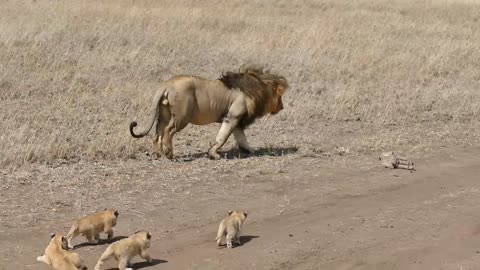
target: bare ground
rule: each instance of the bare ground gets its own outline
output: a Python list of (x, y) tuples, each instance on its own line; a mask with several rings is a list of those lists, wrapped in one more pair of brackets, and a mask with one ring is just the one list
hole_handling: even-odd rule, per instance
[[(141, 228), (149, 229), (154, 236), (151, 249), (155, 265), (146, 265), (136, 258), (134, 268), (157, 269), (478, 269), (480, 265), (480, 247), (477, 239), (480, 232), (480, 218), (477, 213), (478, 209), (480, 184), (477, 179), (480, 172), (478, 156), (480, 148), (439, 148), (429, 155), (415, 156), (417, 171), (391, 170), (379, 167), (375, 156), (348, 157), (303, 157), (292, 151), (282, 156), (261, 155), (248, 158), (221, 160), (216, 171), (212, 162), (201, 156), (188, 161), (171, 162), (169, 166), (160, 166), (164, 161), (133, 161), (115, 164), (80, 164), (19, 170), (8, 174), (0, 197), (4, 210), (1, 221), (0, 269), (50, 269), (45, 265), (34, 260), (40, 255), (48, 242), (50, 232), (66, 233), (72, 218), (82, 213), (105, 207), (116, 207), (121, 213), (115, 236), (126, 236)], [(250, 212), (244, 227), (243, 246), (229, 250), (225, 248), (217, 249), (214, 240), (218, 222), (231, 208)], [(81, 245), (76, 248), (91, 270), (106, 246), (104, 242), (97, 246)], [(210, 162), (209, 168), (181, 177), (190, 166), (205, 167)], [(106, 267), (116, 267), (112, 260)], [(75, 242), (78, 246), (83, 240), (76, 238)], [(177, 179), (173, 185), (169, 178)]]
[[(476, 213), (478, 201), (480, 106), (478, 1), (453, 0), (443, 1), (362, 1), (201, 1), (135, 1), (125, 0), (85, 1), (11, 0), (0, 4), (0, 207), (0, 269), (50, 269), (34, 259), (43, 252), (51, 232), (66, 233), (73, 218), (111, 206), (121, 211), (116, 236), (126, 236), (143, 227), (154, 235), (151, 251), (156, 264), (148, 267), (137, 259), (136, 269), (480, 269), (478, 239), (480, 219)], [(153, 160), (144, 153), (150, 150), (150, 140), (133, 140), (128, 133), (128, 122), (137, 119), (142, 126), (149, 113), (149, 101), (159, 82), (181, 72), (215, 79), (226, 70), (236, 70), (240, 64), (258, 62), (287, 77), (292, 87), (284, 97), (285, 109), (279, 116), (262, 118), (246, 132), (250, 143), (258, 150), (249, 158), (232, 151), (221, 161), (209, 161), (204, 153), (218, 132), (218, 125), (187, 128), (174, 139), (177, 161)], [(218, 224), (229, 209), (249, 211), (243, 246), (231, 250), (216, 248), (214, 239)], [(416, 161), (417, 172), (390, 170), (379, 167), (377, 156), (383, 150), (399, 150)], [(81, 246), (76, 248), (91, 270), (107, 244)]]

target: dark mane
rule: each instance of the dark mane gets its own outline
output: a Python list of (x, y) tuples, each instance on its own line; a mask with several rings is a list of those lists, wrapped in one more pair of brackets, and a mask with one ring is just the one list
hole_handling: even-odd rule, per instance
[(238, 72), (234, 72), (228, 71), (222, 75), (219, 79), (228, 89), (236, 89), (242, 91), (246, 96), (252, 100), (254, 105), (253, 112), (249, 114), (246, 118), (241, 121), (241, 125), (245, 127), (251, 124), (257, 116), (260, 116), (264, 114), (266, 107), (274, 96), (273, 89), (279, 86), (279, 85), (284, 89), (288, 88), (288, 84), (285, 78), (276, 74), (272, 74), (261, 66), (251, 65), (249, 66), (241, 66)]

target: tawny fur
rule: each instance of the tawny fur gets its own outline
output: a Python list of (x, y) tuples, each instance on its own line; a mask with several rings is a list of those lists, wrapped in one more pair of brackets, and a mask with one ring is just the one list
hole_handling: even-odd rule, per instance
[(228, 248), (233, 248), (233, 242), (238, 245), (241, 245), (240, 239), (242, 226), (247, 216), (247, 212), (229, 211), (228, 216), (222, 220), (219, 226), (217, 236), (215, 240), (217, 241), (217, 246), (220, 246), (224, 239), (226, 239), (226, 244)]
[(95, 270), (99, 270), (104, 262), (105, 261), (112, 257), (116, 259), (119, 263), (118, 268), (121, 270), (131, 270), (131, 268), (127, 268), (130, 264), (131, 259), (137, 255), (141, 257), (151, 264), (152, 259), (147, 250), (150, 246), (151, 236), (149, 232), (145, 231), (139, 231), (127, 238), (120, 240), (109, 245), (98, 261), (94, 269)]
[(37, 261), (40, 261), (52, 266), (56, 270), (81, 270), (88, 269), (83, 264), (78, 253), (70, 252), (68, 250), (68, 246), (66, 237), (62, 235), (58, 235), (52, 234), (50, 242), (48, 246), (46, 247), (44, 255), (37, 257)]
[(210, 159), (220, 159), (218, 152), (232, 133), (240, 149), (246, 152), (252, 152), (252, 148), (248, 144), (244, 131), (256, 119), (268, 114), (276, 114), (283, 109), (282, 97), (289, 86), (287, 80), (283, 77), (267, 72), (260, 68), (254, 67), (242, 68), (239, 72), (228, 72), (219, 79), (211, 80), (196, 76), (174, 76), (160, 85), (153, 99), (152, 114), (149, 124), (144, 130), (137, 133), (132, 130), (138, 125), (135, 121), (130, 123), (130, 132), (133, 137), (140, 138), (148, 134), (156, 123), (156, 131), (153, 141), (154, 155), (156, 156), (163, 152), (167, 158), (172, 159), (173, 155), (172, 139), (174, 134), (180, 131), (190, 123), (196, 125), (204, 125), (217, 122), (222, 124), (216, 138), (216, 142), (209, 150)]
[(108, 240), (112, 238), (114, 233), (113, 228), (116, 224), (119, 213), (116, 210), (107, 209), (106, 210), (96, 213), (91, 214), (81, 218), (75, 220), (70, 230), (67, 235), (68, 247), (73, 249), (72, 239), (81, 234), (83, 234), (86, 238), (88, 243), (98, 243), (100, 238), (100, 233), (106, 233)]
[(398, 169), (416, 170), (414, 168), (414, 163), (410, 159), (400, 156), (396, 153), (391, 151), (387, 152), (382, 153), (379, 157), (380, 162), (385, 168)]

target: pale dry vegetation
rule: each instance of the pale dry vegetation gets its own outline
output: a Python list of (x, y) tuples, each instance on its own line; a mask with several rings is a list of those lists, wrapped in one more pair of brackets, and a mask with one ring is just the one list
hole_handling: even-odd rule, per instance
[[(243, 63), (260, 63), (287, 77), (292, 87), (284, 98), (285, 110), (277, 116), (258, 121), (247, 133), (254, 147), (298, 147), (300, 155), (312, 155), (337, 151), (354, 154), (394, 147), (407, 147), (411, 150), (456, 143), (468, 144), (478, 142), (478, 121), (480, 106), (480, 25), (479, 2), (473, 1), (167, 1), (106, 0), (61, 1), (3, 0), (0, 6), (0, 164), (4, 166), (20, 166), (25, 163), (137, 158), (152, 147), (149, 139), (135, 140), (128, 134), (128, 123), (135, 118), (142, 124), (146, 121), (151, 96), (158, 82), (178, 73), (193, 74), (215, 79), (224, 71), (237, 69)], [(206, 151), (215, 136), (218, 124), (202, 127), (189, 126), (176, 137), (176, 155), (185, 155)]]

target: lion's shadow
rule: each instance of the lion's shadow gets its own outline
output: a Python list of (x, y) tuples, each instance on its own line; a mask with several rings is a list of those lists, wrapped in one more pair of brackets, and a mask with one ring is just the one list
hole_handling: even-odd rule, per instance
[[(240, 238), (240, 245), (235, 244), (234, 247), (234, 248), (238, 248), (241, 247), (245, 244), (251, 241), (252, 239), (259, 238), (259, 236), (249, 235), (241, 235)], [(226, 248), (226, 244), (225, 243), (221, 246), (224, 248)]]
[[(131, 264), (131, 268), (136, 270), (139, 269), (145, 268), (157, 265), (162, 263), (166, 263), (169, 261), (158, 259), (152, 259), (152, 262), (139, 262), (133, 263)], [(118, 270), (118, 268), (110, 268), (106, 270)]]
[(259, 236), (249, 235), (241, 235), (240, 237), (240, 241), (242, 244), (242, 245), (251, 241), (252, 239), (259, 238)]
[(110, 244), (117, 241), (127, 238), (127, 236), (116, 236), (110, 239), (100, 239), (98, 243), (92, 243), (84, 242), (80, 244), (74, 246), (73, 250), (87, 246), (95, 246), (99, 245)]
[[(254, 157), (275, 156), (281, 156), (294, 154), (298, 151), (298, 147), (280, 147), (278, 148), (260, 148), (256, 149), (251, 153), (246, 153), (238, 149), (232, 149), (224, 151), (220, 151), (219, 153), (222, 159), (230, 159), (228, 160), (237, 159), (242, 159)], [(177, 157), (176, 160), (179, 161), (187, 162), (202, 158), (208, 158), (208, 152), (203, 152), (187, 155)]]

